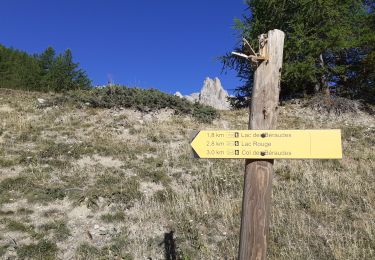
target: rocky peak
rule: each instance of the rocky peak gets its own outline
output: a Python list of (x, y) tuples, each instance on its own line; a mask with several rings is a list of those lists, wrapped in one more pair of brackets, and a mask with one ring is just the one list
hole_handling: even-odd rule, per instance
[(221, 110), (225, 110), (229, 109), (229, 104), (227, 100), (228, 94), (228, 93), (223, 87), (219, 78), (211, 79), (207, 77), (204, 82), (203, 86), (200, 93), (199, 99), (200, 103), (207, 105), (209, 105), (213, 107)]
[[(220, 110), (230, 110), (230, 105), (228, 101), (227, 102), (228, 93), (223, 87), (219, 78), (212, 79), (208, 77), (204, 80), (203, 86), (200, 93), (193, 93), (190, 95), (183, 97), (192, 102), (198, 102), (205, 105), (208, 105)], [(176, 95), (181, 97), (179, 91), (174, 95)]]

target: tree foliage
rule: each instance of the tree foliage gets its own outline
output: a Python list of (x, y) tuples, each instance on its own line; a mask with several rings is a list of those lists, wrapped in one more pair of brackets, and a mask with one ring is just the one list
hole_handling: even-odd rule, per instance
[[(374, 66), (374, 43), (375, 36), (374, 27), (374, 1), (341, 0), (247, 0), (248, 14), (241, 19), (235, 20), (235, 27), (239, 32), (240, 36), (250, 40), (252, 46), (257, 46), (258, 36), (273, 29), (280, 29), (286, 33), (281, 89), (281, 98), (303, 96), (329, 90), (339, 95), (354, 98), (363, 98), (374, 101), (374, 95), (370, 98), (367, 93), (371, 90), (374, 94), (374, 71), (370, 69)], [(224, 67), (234, 69), (238, 72), (238, 76), (244, 80), (244, 85), (237, 88), (236, 98), (232, 100), (235, 105), (240, 106), (245, 104), (252, 88), (254, 70), (247, 61), (228, 54), (222, 58)], [(242, 51), (240, 47), (236, 51)]]
[(0, 88), (7, 88), (42, 91), (54, 91), (59, 92), (74, 89), (80, 89), (89, 87), (91, 83), (86, 74), (82, 69), (79, 69), (78, 63), (74, 63), (71, 51), (68, 48), (64, 53), (57, 55), (55, 51), (52, 47), (48, 47), (45, 51), (40, 54), (30, 55), (25, 52), (17, 50), (0, 45)]

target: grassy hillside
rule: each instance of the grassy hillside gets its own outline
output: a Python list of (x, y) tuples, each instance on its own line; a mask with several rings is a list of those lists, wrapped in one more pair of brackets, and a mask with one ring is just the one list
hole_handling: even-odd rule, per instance
[[(201, 160), (192, 158), (189, 140), (192, 131), (202, 129), (247, 129), (247, 110), (224, 112), (211, 124), (201, 123), (189, 115), (179, 115), (168, 109), (148, 113), (121, 108), (111, 109), (86, 107), (78, 108), (68, 103), (38, 109), (37, 98), (51, 98), (46, 94), (0, 89), (0, 257), (7, 259), (23, 258), (52, 259), (164, 259), (165, 250), (170, 244), (171, 230), (175, 239), (179, 259), (235, 259), (237, 251), (240, 217), (244, 160)], [(289, 103), (280, 108), (279, 129), (342, 128), (343, 134), (344, 160), (276, 160), (273, 187), (273, 204), (270, 230), (269, 259), (375, 259), (375, 116), (364, 113), (335, 116), (315, 112), (298, 104)]]

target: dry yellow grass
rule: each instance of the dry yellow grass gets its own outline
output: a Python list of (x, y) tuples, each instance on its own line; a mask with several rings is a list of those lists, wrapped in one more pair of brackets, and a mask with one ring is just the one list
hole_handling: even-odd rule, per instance
[[(179, 259), (235, 259), (237, 252), (242, 194), (243, 160), (200, 160), (192, 158), (189, 142), (191, 132), (200, 129), (247, 129), (247, 110), (222, 112), (221, 117), (212, 124), (201, 124), (186, 116), (178, 116), (166, 110), (146, 115), (136, 111), (65, 107), (37, 108), (37, 98), (49, 98), (49, 94), (31, 93), (5, 90), (0, 90), (0, 256), (4, 258), (89, 259), (164, 259), (165, 247), (163, 243), (165, 234), (174, 231)], [(276, 160), (273, 187), (273, 200), (268, 259), (375, 259), (375, 116), (364, 113), (336, 116), (320, 114), (296, 104), (288, 104), (280, 109), (279, 129), (342, 128), (343, 134), (344, 160)]]

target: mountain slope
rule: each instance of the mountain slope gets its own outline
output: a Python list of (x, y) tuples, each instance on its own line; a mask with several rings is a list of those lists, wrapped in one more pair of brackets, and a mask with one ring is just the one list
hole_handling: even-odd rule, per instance
[[(50, 99), (50, 94), (15, 91), (0, 89), (0, 254), (4, 259), (11, 256), (51, 259), (115, 259), (121, 257), (128, 259), (163, 259), (170, 244), (173, 230), (177, 253), (181, 259), (234, 259), (237, 253), (242, 193), (243, 160), (201, 160), (192, 158), (189, 142), (192, 131), (202, 129), (246, 129), (248, 117), (246, 110), (220, 112), (220, 117), (211, 124), (200, 123), (189, 116), (175, 115), (170, 109), (146, 113), (125, 109), (77, 108), (68, 104), (38, 109), (38, 98)], [(364, 113), (333, 116), (315, 112), (300, 105), (289, 103), (280, 108), (279, 129), (341, 128), (343, 133), (344, 160), (276, 160), (273, 187), (273, 200), (268, 259), (371, 259), (375, 257), (375, 173), (375, 116)]]

